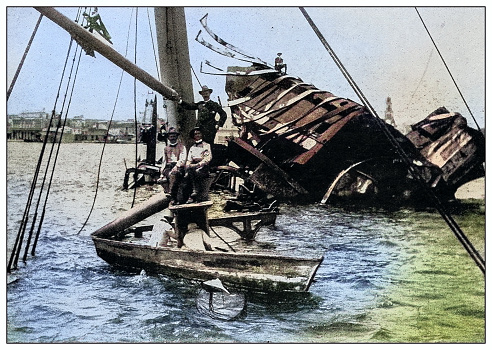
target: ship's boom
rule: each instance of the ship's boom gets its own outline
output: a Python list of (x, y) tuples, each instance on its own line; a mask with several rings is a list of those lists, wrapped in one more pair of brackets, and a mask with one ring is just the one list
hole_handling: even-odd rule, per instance
[(99, 39), (95, 34), (91, 33), (78, 24), (51, 7), (35, 7), (35, 9), (65, 30), (78, 42), (83, 42), (129, 74), (134, 77), (153, 90), (159, 93), (163, 96), (169, 99), (173, 99), (179, 95), (175, 90), (163, 84), (148, 73), (127, 59), (119, 53), (107, 42), (103, 39)]

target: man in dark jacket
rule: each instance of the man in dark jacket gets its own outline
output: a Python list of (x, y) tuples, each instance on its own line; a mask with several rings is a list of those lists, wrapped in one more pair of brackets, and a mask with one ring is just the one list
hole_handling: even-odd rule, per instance
[[(204, 85), (199, 93), (203, 96), (203, 101), (196, 103), (188, 103), (180, 99), (178, 104), (185, 109), (192, 110), (198, 110), (197, 126), (202, 132), (203, 140), (211, 145), (213, 145), (218, 128), (223, 126), (227, 118), (227, 115), (220, 105), (210, 99), (210, 95), (213, 91), (213, 90)], [(219, 121), (216, 120), (216, 114), (219, 114)]]

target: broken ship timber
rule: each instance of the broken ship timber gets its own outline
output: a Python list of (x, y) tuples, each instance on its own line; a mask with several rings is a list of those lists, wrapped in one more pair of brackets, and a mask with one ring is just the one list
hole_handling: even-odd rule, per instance
[[(256, 64), (251, 67), (229, 67), (226, 82), (229, 104), (235, 124), (241, 128), (241, 136), (229, 140), (230, 159), (249, 171), (249, 179), (264, 191), (284, 200), (307, 202), (325, 202), (329, 199), (369, 200), (376, 204), (398, 205), (426, 201), (424, 192), (384, 133), (380, 125), (365, 107), (353, 101), (333, 95), (295, 77), (274, 72), (258, 75), (254, 74), (255, 70), (267, 68)], [(457, 188), (467, 182), (485, 175), (483, 164), (484, 160), (485, 140), (483, 133), (468, 127), (465, 118), (458, 113), (451, 113), (442, 106), (421, 121), (413, 125), (410, 133), (405, 136), (389, 124), (384, 125), (397, 141), (427, 184), (445, 201), (453, 200)]]
[[(412, 131), (406, 136), (377, 116), (363, 94), (358, 94), (364, 105), (335, 95), (304, 82), (300, 78), (286, 75), (260, 59), (241, 50), (216, 35), (207, 24), (207, 13), (200, 21), (204, 29), (222, 48), (217, 47), (204, 40), (200, 31), (195, 40), (216, 53), (253, 64), (249, 67), (228, 67), (227, 72), (207, 73), (226, 76), (226, 92), (234, 124), (240, 128), (240, 137), (231, 138), (228, 145), (229, 159), (240, 166), (240, 172), (263, 191), (280, 199), (298, 202), (322, 202), (349, 199), (351, 204), (365, 204), (398, 206), (403, 205), (428, 205), (434, 202), (433, 196), (444, 202), (454, 201), (456, 189), (469, 181), (485, 176), (485, 138), (483, 133), (467, 126), (466, 119), (460, 114), (440, 107), (412, 127)], [(322, 42), (341, 69), (341, 64), (304, 9), (300, 9)], [(349, 73), (345, 71), (344, 76), (351, 80)], [(205, 61), (211, 68), (217, 68)]]

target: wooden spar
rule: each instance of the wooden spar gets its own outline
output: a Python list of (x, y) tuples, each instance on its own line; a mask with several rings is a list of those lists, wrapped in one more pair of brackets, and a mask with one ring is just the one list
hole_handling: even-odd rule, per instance
[[(156, 35), (161, 76), (161, 80), (166, 86), (171, 86), (177, 90), (184, 101), (194, 101), (193, 87), (191, 71), (185, 14), (184, 7), (155, 7), (154, 11), (156, 30)], [(180, 110), (178, 115), (176, 104), (165, 101), (166, 105), (166, 115), (170, 126), (177, 127), (182, 135), (188, 135), (189, 131), (195, 126), (196, 114), (195, 110)], [(182, 142), (187, 143), (187, 138), (183, 138)]]
[(179, 95), (175, 90), (163, 84), (148, 73), (124, 57), (113, 48), (110, 43), (102, 39), (91, 33), (78, 24), (51, 7), (33, 7), (37, 10), (69, 33), (78, 42), (83, 42), (131, 75), (153, 90), (159, 93), (163, 96), (169, 99), (176, 99)]
[(103, 237), (109, 237), (128, 228), (129, 227), (168, 207), (170, 199), (164, 192), (160, 192), (146, 201), (139, 204), (127, 211), (120, 217), (92, 233), (92, 236)]

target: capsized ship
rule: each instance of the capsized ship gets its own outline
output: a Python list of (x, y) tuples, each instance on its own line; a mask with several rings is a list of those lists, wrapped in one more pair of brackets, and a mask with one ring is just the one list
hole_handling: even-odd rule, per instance
[[(241, 129), (240, 136), (229, 140), (230, 159), (250, 173), (248, 179), (261, 189), (279, 198), (298, 201), (326, 201), (346, 198), (372, 200), (379, 202), (404, 203), (419, 203), (425, 198), (423, 190), (381, 128), (381, 120), (377, 121), (363, 105), (322, 90), (297, 78), (272, 70), (262, 74), (254, 74), (269, 68), (255, 62), (251, 67), (229, 67), (226, 82), (226, 89), (234, 123)], [(483, 164), (484, 160), (485, 138), (483, 133), (467, 126), (466, 120), (458, 113), (452, 113), (441, 106), (420, 122), (412, 126), (412, 130), (407, 136), (385, 122), (385, 127), (397, 141), (425, 182), (444, 200), (452, 200), (458, 187), (467, 182), (485, 175)]]
[[(394, 204), (411, 201), (422, 203), (426, 191), (422, 189), (422, 181), (444, 200), (452, 200), (457, 187), (469, 181), (484, 176), (485, 137), (482, 133), (467, 126), (465, 118), (442, 107), (438, 108), (422, 121), (414, 125), (412, 131), (406, 136), (374, 115), (363, 105), (320, 89), (282, 71), (226, 42), (210, 30), (206, 15), (200, 20), (204, 28), (220, 47), (207, 43), (199, 32), (195, 40), (217, 53), (251, 63), (250, 67), (229, 67), (227, 71), (225, 88), (234, 123), (240, 128), (240, 134), (228, 142), (229, 159), (237, 165), (246, 179), (263, 191), (278, 198), (293, 201), (326, 201), (344, 198), (373, 200), (378, 203), (388, 202)], [(94, 39), (92, 34), (50, 8), (36, 8), (43, 14), (67, 30), (80, 42), (90, 46), (167, 99), (176, 100), (177, 92), (167, 85), (183, 86), (179, 89), (186, 100), (192, 100), (186, 94), (191, 95), (191, 74), (173, 84), (165, 85), (123, 57), (103, 41)], [(167, 7), (155, 16), (184, 27), (184, 14), (173, 16)], [(194, 115), (177, 115), (181, 132), (185, 134), (194, 122)], [(189, 59), (176, 60), (162, 52), (161, 59), (186, 63), (186, 67), (175, 67), (176, 71), (188, 71)], [(172, 28), (160, 24), (158, 28)]]

